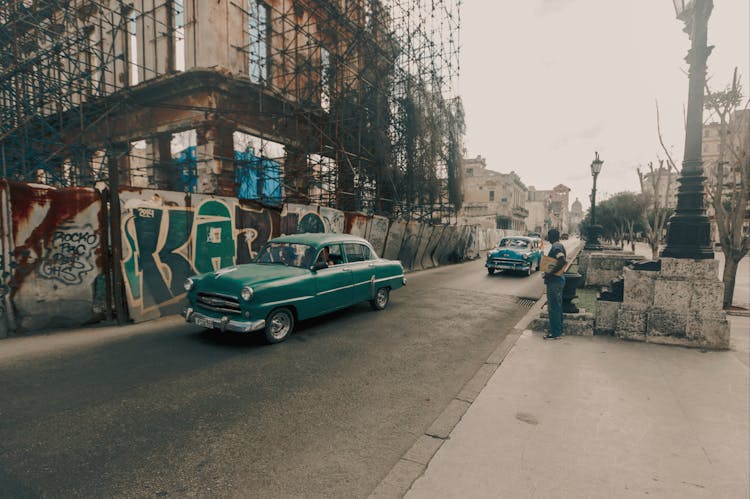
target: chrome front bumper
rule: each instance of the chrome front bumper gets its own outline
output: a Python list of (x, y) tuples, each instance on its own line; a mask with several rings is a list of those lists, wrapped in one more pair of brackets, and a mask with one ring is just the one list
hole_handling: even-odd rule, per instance
[(229, 331), (246, 333), (260, 330), (265, 327), (265, 320), (249, 321), (242, 321), (232, 320), (225, 316), (221, 317), (220, 319), (207, 316), (194, 311), (191, 307), (187, 307), (182, 313), (185, 318), (186, 322), (210, 329), (213, 328), (221, 330), (222, 332)]
[(531, 266), (531, 262), (517, 261), (519, 262), (497, 262), (489, 261), (485, 263), (485, 267), (500, 270), (528, 270)]

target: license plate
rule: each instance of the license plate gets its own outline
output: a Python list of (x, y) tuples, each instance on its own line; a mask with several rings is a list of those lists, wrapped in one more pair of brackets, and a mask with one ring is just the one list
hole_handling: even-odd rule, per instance
[(199, 317), (195, 317), (194, 320), (195, 325), (206, 328), (213, 328), (213, 322), (212, 320)]

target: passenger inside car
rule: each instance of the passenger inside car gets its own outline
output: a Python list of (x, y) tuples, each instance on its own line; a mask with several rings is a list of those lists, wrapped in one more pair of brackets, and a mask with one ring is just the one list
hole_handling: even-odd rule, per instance
[(332, 248), (326, 245), (321, 252), (318, 261), (326, 263), (329, 267), (343, 263), (342, 257), (338, 251), (338, 248)]

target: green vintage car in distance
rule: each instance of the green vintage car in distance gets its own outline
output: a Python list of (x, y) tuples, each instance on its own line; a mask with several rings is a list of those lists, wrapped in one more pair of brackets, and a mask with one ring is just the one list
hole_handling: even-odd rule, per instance
[(533, 271), (539, 271), (542, 254), (542, 239), (535, 237), (509, 236), (501, 239), (496, 248), (489, 250), (485, 264), (488, 274), (492, 275), (496, 271), (518, 271), (530, 276)]
[(370, 244), (365, 239), (347, 234), (310, 233), (278, 237), (269, 241), (259, 252), (252, 263), (238, 265), (199, 275), (186, 279), (185, 287), (189, 304), (182, 313), (186, 321), (211, 330), (243, 332), (263, 331), (268, 343), (278, 343), (285, 340), (292, 332), (297, 321), (318, 316), (368, 300), (374, 310), (382, 310), (388, 305), (390, 292), (407, 284), (401, 262), (379, 258)]

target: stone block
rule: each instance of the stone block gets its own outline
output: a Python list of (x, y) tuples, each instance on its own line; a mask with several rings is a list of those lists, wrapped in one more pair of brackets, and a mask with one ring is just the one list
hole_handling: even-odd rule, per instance
[(535, 331), (544, 332), (548, 332), (549, 328), (548, 318), (544, 317), (545, 318), (540, 317), (531, 321), (527, 327), (531, 330)]
[(646, 325), (646, 318), (648, 307), (640, 305), (626, 304), (622, 303), (620, 307), (617, 316), (615, 334), (617, 336), (630, 339), (637, 339), (642, 337), (642, 341), (645, 341)]
[(690, 304), (690, 300), (693, 286), (691, 282), (682, 280), (665, 279), (660, 276), (655, 279), (654, 286), (654, 293), (653, 306), (660, 309), (676, 311), (686, 314)]
[(587, 313), (584, 311), (580, 311), (577, 313), (563, 313), (563, 321), (580, 322), (589, 322), (594, 320), (593, 314)]
[(691, 311), (688, 317), (686, 332), (687, 337), (691, 342), (691, 346), (699, 346), (704, 348), (717, 349), (729, 349), (730, 331), (730, 327), (725, 312), (721, 311), (710, 313), (703, 311)]
[(619, 259), (617, 255), (605, 254), (600, 254), (592, 256), (592, 265), (593, 265), (600, 270), (605, 271), (610, 271), (617, 270), (617, 266), (620, 259)]
[(680, 312), (669, 309), (663, 309), (654, 307), (649, 310), (647, 314), (647, 324), (646, 333), (648, 341), (652, 341), (652, 337), (659, 337), (666, 336), (684, 339), (686, 338), (687, 312)]
[(673, 258), (661, 258), (662, 265), (661, 274), (663, 277), (679, 279), (718, 280), (718, 260), (677, 259)]
[(596, 308), (594, 331), (597, 334), (614, 334), (617, 324), (618, 312), (621, 306), (621, 302), (602, 301), (597, 299)]
[(563, 319), (563, 331), (564, 335), (573, 336), (593, 336), (594, 332), (594, 320), (576, 320), (570, 321)]
[[(605, 252), (603, 253), (593, 253), (588, 255), (585, 273), (582, 267), (580, 272), (586, 276), (585, 283), (586, 286), (602, 286), (606, 285), (612, 280), (620, 277), (627, 262), (635, 260), (641, 260), (642, 256), (637, 256), (630, 254), (624, 254), (620, 252)], [(581, 260), (579, 256), (579, 266)]]
[(615, 336), (619, 338), (627, 340), (634, 341), (646, 342), (646, 333), (640, 333), (636, 331), (625, 331), (615, 330)]
[(581, 251), (578, 256), (578, 270), (582, 275), (586, 276), (589, 262), (590, 260), (591, 253), (587, 251)]
[(711, 312), (721, 311), (723, 307), (723, 300), (724, 286), (722, 282), (715, 280), (697, 281), (692, 281), (692, 291), (690, 301), (690, 309)]
[(655, 272), (641, 271), (636, 271), (627, 267), (623, 269), (624, 283), (624, 302), (648, 305), (652, 304), (654, 299), (654, 289), (656, 274)]

